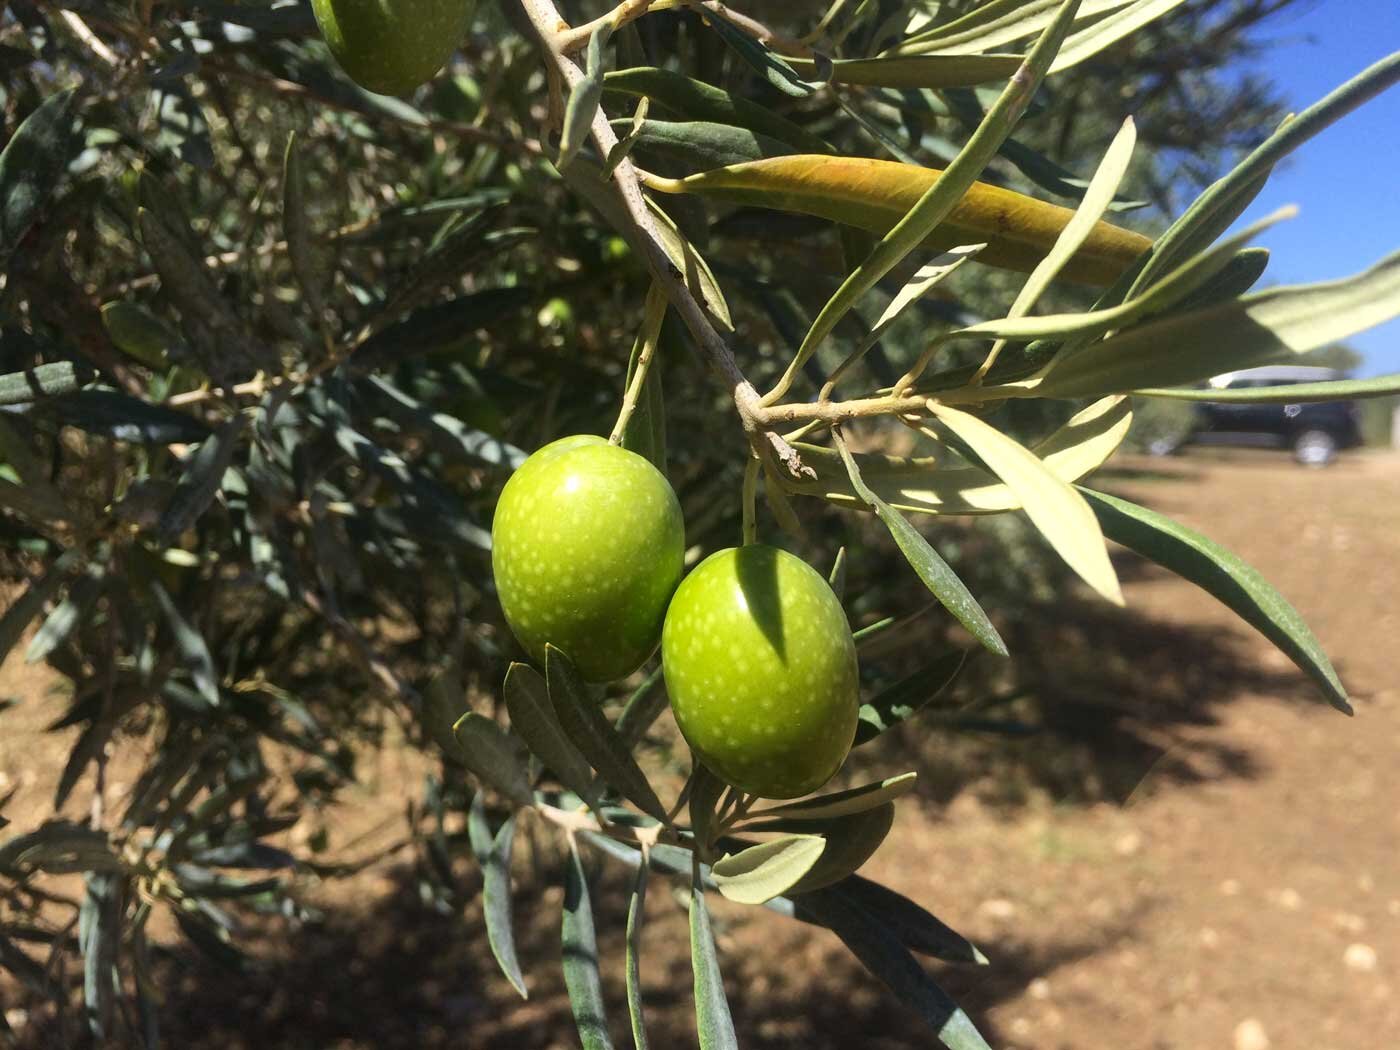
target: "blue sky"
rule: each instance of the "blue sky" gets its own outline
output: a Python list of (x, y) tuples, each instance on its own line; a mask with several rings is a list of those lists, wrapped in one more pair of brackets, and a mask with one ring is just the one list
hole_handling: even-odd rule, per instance
[[(1240, 221), (1244, 225), (1292, 202), (1300, 207), (1300, 215), (1262, 235), (1259, 243), (1274, 252), (1264, 281), (1290, 284), (1330, 279), (1350, 274), (1400, 248), (1400, 87), (1393, 87), (1320, 134), (1276, 170), (1265, 189)], [(1277, 44), (1257, 59), (1254, 69), (1272, 78), (1293, 109), (1302, 109), (1366, 67), (1400, 47), (1400, 3), (1395, 0), (1317, 0), (1275, 17), (1266, 35)], [(1367, 357), (1359, 375), (1400, 372), (1400, 319), (1347, 340)]]

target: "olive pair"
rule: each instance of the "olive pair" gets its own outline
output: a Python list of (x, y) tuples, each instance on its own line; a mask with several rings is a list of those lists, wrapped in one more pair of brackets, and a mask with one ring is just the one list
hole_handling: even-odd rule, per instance
[(801, 559), (776, 548), (757, 544), (714, 552), (683, 579), (684, 526), (678, 501), (668, 482), (647, 459), (591, 435), (576, 435), (552, 442), (528, 458), (505, 485), (493, 520), (493, 570), (502, 607), (514, 634), (534, 659), (542, 661), (546, 642), (565, 652), (588, 681), (609, 681), (633, 672), (661, 645), (665, 680), (677, 723), (694, 752), (715, 774), (738, 789), (767, 798), (792, 798), (816, 790), (836, 772), (851, 747), (859, 711), (856, 650), (842, 606), (824, 579)]

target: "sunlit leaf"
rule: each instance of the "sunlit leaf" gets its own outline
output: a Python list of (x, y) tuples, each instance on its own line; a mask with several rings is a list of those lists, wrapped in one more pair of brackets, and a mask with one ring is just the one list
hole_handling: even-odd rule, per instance
[(1038, 396), (1069, 398), (1193, 383), (1227, 371), (1269, 363), (1340, 341), (1400, 315), (1400, 256), (1400, 252), (1351, 277), (1317, 284), (1277, 287), (1214, 306), (1150, 322), (1095, 344), (1051, 368), (1035, 390)]
[[(1022, 64), (1022, 56), (1011, 54), (936, 54), (926, 55), (889, 56), (863, 59), (838, 59), (832, 63), (830, 78), (832, 83), (869, 86), (938, 89), (975, 85), (1009, 78)], [(813, 62), (803, 59), (789, 59), (793, 67), (800, 73), (814, 72)]]
[(711, 874), (721, 894), (737, 903), (758, 904), (785, 893), (801, 880), (819, 859), (827, 844), (818, 834), (784, 836), (725, 855), (711, 865)]
[(1146, 388), (1135, 391), (1136, 395), (1161, 398), (1229, 403), (1272, 403), (1293, 404), (1379, 397), (1400, 394), (1400, 373), (1365, 379), (1343, 380), (1263, 387), (1215, 388)]
[(865, 864), (881, 845), (891, 830), (895, 814), (895, 803), (888, 799), (874, 806), (834, 816), (806, 819), (804, 815), (785, 816), (770, 816), (748, 825), (747, 830), (784, 832), (788, 834), (820, 836), (825, 842), (825, 848), (802, 877), (781, 891), (790, 895), (804, 893), (830, 885), (852, 874)]
[(1093, 513), (1082, 496), (1067, 482), (1054, 474), (1034, 453), (975, 415), (947, 406), (930, 402), (930, 409), (938, 421), (966, 444), (1014, 492), (1028, 517), (1072, 569), (1104, 598), (1118, 605), (1124, 604), (1121, 589), (1107, 553), (1105, 541)]
[(917, 772), (909, 772), (858, 787), (751, 812), (745, 820), (759, 821), (771, 818), (788, 818), (802, 820), (825, 820), (859, 813), (896, 800), (916, 787)]
[[(1020, 501), (1006, 484), (979, 467), (945, 467), (933, 457), (896, 457), (870, 453), (853, 455), (866, 485), (893, 508), (930, 514), (973, 514), (996, 513), (1019, 509)], [(1076, 481), (1102, 465), (1124, 440), (1132, 421), (1131, 402), (1120, 395), (1099, 400), (1082, 410), (1042, 442), (1033, 447), (1033, 451), (1056, 476), (1068, 482)], [(817, 475), (816, 480), (795, 480), (784, 482), (796, 493), (823, 498), (842, 505), (861, 505), (838, 451), (800, 442), (795, 444), (804, 461)]]

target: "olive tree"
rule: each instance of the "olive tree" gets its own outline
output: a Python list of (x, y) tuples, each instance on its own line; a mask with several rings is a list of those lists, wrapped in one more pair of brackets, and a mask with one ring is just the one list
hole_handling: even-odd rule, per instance
[[(1097, 490), (1090, 481), (1130, 429), (1136, 399), (1179, 400), (1209, 376), (1326, 347), (1400, 312), (1400, 255), (1332, 283), (1253, 290), (1269, 259), (1252, 241), (1286, 213), (1229, 233), (1279, 161), (1400, 78), (1397, 54), (1273, 127), (1245, 128), (1247, 152), (1162, 229), (1136, 230), (1137, 185), (1172, 203), (1130, 116), (1070, 168), (1048, 144), (1085, 120), (1064, 99), (1111, 90), (1103, 75), (1143, 64), (1179, 1), (835, 2), (828, 10), (737, 10), (711, 0), (631, 0), (565, 15), (551, 0), (315, 3), (12, 5), (4, 27), (10, 138), (0, 159), (0, 518), (19, 583), (0, 621), (0, 655), (20, 643), (72, 686), (59, 727), (79, 730), (48, 819), (0, 841), (0, 968), (61, 1007), (69, 994), (56, 959), (82, 957), (83, 1024), (93, 1037), (159, 1042), (147, 923), (160, 910), (199, 948), (238, 966), (237, 910), (300, 915), (288, 872), (354, 873), (288, 849), (287, 828), (316, 821), (395, 720), (441, 760), (415, 817), (442, 868), (460, 846), (480, 862), (489, 949), (521, 996), (530, 966), (513, 938), (511, 861), (517, 828), (527, 822), (559, 842), (565, 982), (584, 1046), (609, 1046), (586, 857), (634, 871), (627, 906), (627, 995), (633, 1039), (647, 1044), (639, 982), (642, 902), (652, 876), (680, 879), (687, 902), (701, 1045), (737, 1045), (707, 908), (715, 895), (828, 929), (952, 1048), (985, 1047), (973, 1023), (932, 980), (916, 956), (984, 966), (983, 953), (920, 903), (860, 875), (920, 772), (892, 769), (866, 784), (826, 790), (852, 747), (879, 754), (885, 733), (956, 728), (958, 712), (936, 704), (973, 653), (1014, 660), (994, 619), (939, 549), (951, 519), (1023, 514), (1072, 573), (1106, 602), (1122, 603), (1109, 540), (1205, 588), (1281, 649), (1338, 711), (1351, 712), (1338, 675), (1293, 607), (1235, 555), (1156, 512)], [(877, 591), (848, 595), (839, 522), (869, 515), (937, 605), (897, 679), (862, 653), (908, 620)], [(1257, 400), (1380, 396), (1400, 391), (1398, 377), (1230, 392)], [(691, 750), (680, 763), (647, 751), (669, 708)], [(107, 766), (125, 752), (137, 771), (124, 792), (109, 791)], [(84, 782), (92, 800), (80, 821), (69, 802)], [(80, 896), (54, 890), (53, 879), (77, 873)]]

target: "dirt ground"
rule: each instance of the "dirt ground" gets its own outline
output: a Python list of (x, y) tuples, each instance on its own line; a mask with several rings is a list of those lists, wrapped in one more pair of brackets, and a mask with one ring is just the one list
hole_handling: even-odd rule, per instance
[[(1172, 515), (1243, 555), (1299, 607), (1335, 661), (1357, 707), (1351, 720), (1323, 705), (1293, 666), (1208, 596), (1126, 554), (1120, 560), (1129, 610), (1066, 617), (1080, 652), (1102, 645), (1103, 678), (1068, 675), (1056, 685), (1066, 700), (1048, 731), (1095, 739), (1085, 760), (1100, 789), (1087, 804), (1035, 777), (1013, 807), (977, 790), (928, 790), (901, 804), (898, 828), (865, 872), (921, 902), (980, 945), (992, 964), (974, 969), (932, 967), (998, 1050), (1381, 1050), (1400, 1041), (1400, 683), (1393, 666), (1400, 639), (1400, 454), (1358, 452), (1327, 471), (1302, 470), (1281, 454), (1198, 452), (1174, 460), (1119, 460), (1096, 484)], [(234, 979), (178, 947), (160, 957), (169, 1045), (227, 1048), (569, 1047), (578, 1045), (558, 980), (557, 890), (539, 888), (523, 869), (517, 916), (532, 998), (522, 1004), (482, 957), (485, 938), (476, 906), (466, 905), (465, 922), (422, 905), (402, 851), (335, 891), (307, 890), (327, 914), (323, 922), (268, 937), (262, 968)], [(744, 1048), (932, 1047), (933, 1035), (868, 977), (828, 934), (718, 902), (714, 908), (727, 984)], [(654, 1047), (694, 1045), (684, 914), (659, 880), (648, 898), (643, 980)], [(53, 777), (42, 765), (45, 678), (12, 659), (0, 672), (0, 695), (21, 698), (0, 735), (0, 797), (15, 784), (35, 799), (47, 794)], [(392, 786), (419, 775), (411, 759), (387, 756), (353, 805), (358, 853), (397, 838), (392, 821), (403, 810)], [(627, 1046), (620, 939), (611, 932), (600, 940), (614, 1039)], [(63, 1046), (55, 1029), (11, 1009), (24, 1046)], [(1108, 673), (1126, 645), (1138, 676), (1131, 687)], [(600, 927), (620, 930), (621, 917), (599, 892)], [(917, 752), (926, 779), (937, 786), (937, 752)], [(1044, 739), (1016, 743), (1033, 769)]]

